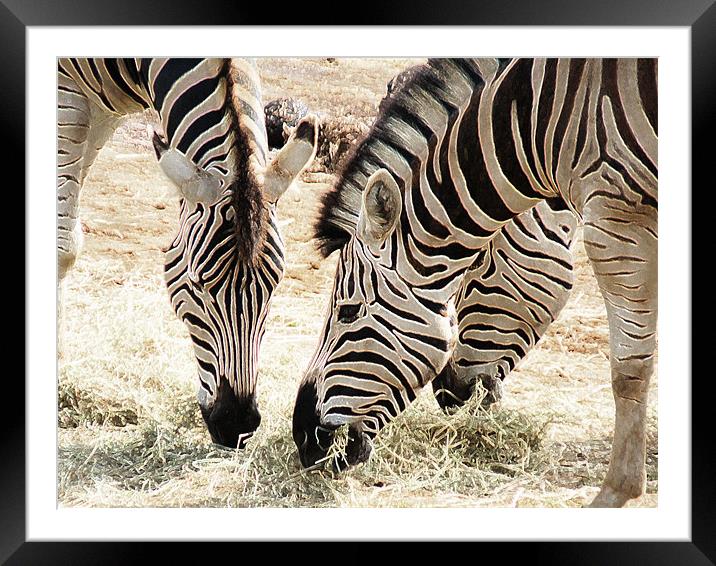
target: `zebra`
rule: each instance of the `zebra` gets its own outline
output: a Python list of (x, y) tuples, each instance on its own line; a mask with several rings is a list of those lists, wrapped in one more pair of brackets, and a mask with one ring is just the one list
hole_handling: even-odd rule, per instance
[[(450, 359), (441, 372), (430, 382), (437, 402), (444, 411), (462, 405), (472, 396), (479, 381), (485, 393), (480, 404), (487, 408), (503, 396), (502, 382), (507, 375), (536, 343), (566, 304), (573, 282), (573, 259), (570, 249), (577, 225), (576, 218), (560, 199), (554, 198), (539, 203), (532, 209), (517, 216), (499, 231), (466, 272), (455, 298), (458, 333), (456, 346)], [(388, 82), (386, 97), (394, 96), (420, 72), (422, 67), (418, 65), (402, 70)], [(353, 209), (360, 210), (360, 201), (355, 201)]]
[(267, 146), (259, 76), (254, 61), (234, 59), (62, 59), (58, 60), (57, 207), (58, 302), (61, 306), (62, 281), (79, 253), (83, 239), (78, 208), (81, 187), (96, 156), (123, 117), (149, 108), (157, 111), (163, 132), (155, 131), (152, 140), (160, 167), (176, 188), (180, 200), (179, 230), (165, 253), (165, 280), (173, 310), (189, 331), (197, 364), (197, 401), (213, 442), (240, 449), (261, 423), (255, 395), (258, 353), (271, 296), (284, 273), (284, 244), (277, 225), (276, 202), (315, 154), (317, 124), (314, 116), (305, 117), (283, 149), (267, 164)]
[(574, 282), (572, 247), (577, 226), (577, 217), (558, 199), (549, 199), (524, 212), (505, 225), (480, 253), (474, 264), (469, 267), (455, 296), (455, 306), (458, 331), (456, 346), (448, 362), (439, 374), (430, 382), (437, 402), (445, 410), (462, 405), (473, 395), (478, 382), (484, 390), (483, 407), (489, 407), (503, 396), (503, 380), (539, 340), (566, 304)]
[[(609, 469), (592, 506), (620, 506), (643, 493), (645, 482), (645, 424), (648, 386), (654, 365), (657, 311), (657, 59), (433, 59), (397, 94), (381, 105), (374, 125), (323, 200), (316, 233), (323, 255), (340, 250), (333, 289), (318, 346), (300, 383), (295, 402), (292, 432), (302, 466), (309, 466), (324, 458), (338, 427), (349, 425), (344, 459), (351, 466), (368, 459), (373, 437), (415, 399), (417, 391), (446, 366), (456, 343), (457, 331), (454, 297), (465, 273), (503, 225), (546, 198), (560, 198), (582, 223), (584, 246), (605, 302), (609, 327), (612, 386), (615, 402), (615, 428)], [(361, 200), (358, 210), (352, 207), (357, 192)]]

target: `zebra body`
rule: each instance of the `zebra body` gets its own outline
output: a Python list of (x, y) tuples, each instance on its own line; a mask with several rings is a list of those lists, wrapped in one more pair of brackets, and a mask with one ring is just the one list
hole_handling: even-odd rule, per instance
[(58, 63), (58, 171), (57, 175), (58, 271), (60, 283), (75, 260), (81, 245), (79, 202), (81, 186), (97, 154), (124, 116), (150, 107), (157, 111), (163, 132), (152, 139), (160, 166), (175, 186), (181, 198), (179, 230), (165, 254), (165, 277), (173, 309), (189, 330), (197, 360), (199, 404), (213, 440), (228, 446), (239, 446), (257, 428), (261, 418), (255, 401), (257, 358), (270, 298), (284, 272), (284, 249), (275, 214), (276, 201), (315, 153), (315, 118), (306, 118), (271, 164), (266, 164), (267, 146), (259, 76), (253, 61), (230, 59), (60, 59)]
[(330, 309), (316, 351), (299, 389), (294, 410), (293, 434), (304, 466), (324, 456), (337, 426), (349, 424), (346, 460), (351, 465), (368, 457), (372, 437), (414, 399), (418, 391), (447, 365), (458, 337), (454, 301), (465, 274), (503, 226), (544, 199), (560, 198), (584, 224), (584, 245), (605, 301), (609, 321), (612, 379), (616, 408), (615, 433), (610, 468), (594, 506), (618, 506), (642, 493), (644, 482), (646, 400), (656, 342), (657, 286), (657, 60), (573, 59), (443, 59), (433, 60), (382, 106), (375, 124), (324, 201), (317, 232), (324, 254), (340, 250)]

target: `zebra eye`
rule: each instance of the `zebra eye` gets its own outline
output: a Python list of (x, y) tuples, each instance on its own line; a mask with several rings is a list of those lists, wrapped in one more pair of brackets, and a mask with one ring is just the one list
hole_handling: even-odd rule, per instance
[(360, 309), (360, 304), (354, 304), (352, 305), (343, 305), (339, 307), (338, 314), (338, 321), (344, 323), (350, 323), (355, 321), (358, 317)]

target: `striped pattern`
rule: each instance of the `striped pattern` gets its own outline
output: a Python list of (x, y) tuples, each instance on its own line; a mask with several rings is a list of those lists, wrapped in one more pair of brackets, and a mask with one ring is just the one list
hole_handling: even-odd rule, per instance
[(324, 202), (316, 234), (324, 253), (341, 250), (329, 312), (316, 352), (300, 386), (294, 413), (294, 436), (303, 464), (311, 464), (326, 451), (313, 432), (320, 426), (328, 430), (349, 423), (348, 464), (366, 458), (371, 437), (415, 398), (416, 392), (445, 367), (453, 351), (457, 330), (451, 306), (465, 273), (503, 226), (544, 199), (558, 197), (584, 221), (584, 244), (606, 303), (610, 327), (612, 377), (617, 408), (612, 465), (595, 505), (620, 505), (641, 492), (644, 482), (644, 424), (647, 386), (653, 369), (656, 324), (657, 176), (657, 60), (573, 59), (432, 60), (380, 108), (379, 117)]
[(502, 390), (501, 382), (539, 340), (566, 304), (573, 282), (573, 257), (570, 249), (577, 225), (576, 217), (556, 199), (539, 204), (508, 223), (486, 247), (465, 274), (455, 299), (458, 328), (457, 344), (447, 365), (431, 383), (439, 404), (444, 408), (462, 405), (473, 393), (479, 381), (486, 391), (483, 404), (488, 405), (500, 398)]
[(183, 202), (180, 214), (180, 230), (165, 255), (165, 277), (172, 305), (177, 315), (188, 326), (197, 360), (199, 384), (210, 398), (216, 396), (217, 376), (226, 378), (238, 397), (252, 397), (255, 391), (259, 350), (270, 299), (285, 271), (284, 244), (278, 229), (274, 210), (270, 210), (270, 222), (264, 242), (253, 266), (237, 260), (234, 227), (226, 218), (231, 216), (231, 196), (213, 207), (200, 206), (192, 210)]
[(229, 59), (60, 59), (58, 63), (58, 256), (60, 280), (74, 262), (80, 248), (79, 195), (85, 176), (95, 157), (122, 117), (149, 107), (157, 111), (163, 131), (155, 140), (161, 166), (164, 154), (171, 155), (171, 167), (177, 179), (197, 179), (218, 185), (220, 197), (214, 203), (190, 202), (182, 198), (178, 232), (166, 253), (165, 272), (172, 307), (190, 331), (198, 366), (200, 407), (215, 441), (234, 447), (257, 427), (260, 419), (255, 401), (258, 353), (270, 299), (284, 272), (284, 245), (279, 233), (273, 203), (266, 201), (262, 189), (268, 152), (258, 71), (252, 61)]

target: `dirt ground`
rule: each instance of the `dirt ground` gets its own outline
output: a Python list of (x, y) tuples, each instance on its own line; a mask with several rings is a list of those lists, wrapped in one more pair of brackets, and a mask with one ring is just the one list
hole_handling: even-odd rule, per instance
[[(555, 507), (583, 505), (595, 495), (608, 463), (614, 410), (610, 383), (608, 333), (604, 306), (580, 242), (575, 245), (576, 283), (569, 303), (542, 341), (507, 378), (504, 400), (491, 416), (442, 416), (429, 390), (386, 432), (370, 463), (337, 478), (328, 473), (301, 471), (290, 434), (290, 420), (297, 385), (313, 351), (333, 279), (335, 256), (323, 261), (312, 246), (310, 221), (316, 214), (318, 198), (333, 178), (326, 173), (310, 172), (281, 198), (278, 209), (287, 248), (288, 270), (273, 299), (261, 352), (258, 400), (264, 420), (246, 451), (225, 451), (211, 444), (194, 399), (194, 361), (187, 332), (171, 311), (163, 281), (163, 248), (174, 238), (179, 206), (153, 155), (146, 129), (150, 113), (129, 118), (100, 153), (82, 193), (82, 214), (85, 242), (83, 252), (65, 284), (58, 385), (58, 503), (62, 506), (528, 506)], [(316, 60), (260, 59), (265, 102), (280, 95), (301, 98), (314, 112), (372, 119), (390, 77), (417, 60), (358, 59)], [(658, 461), (656, 400), (659, 383), (655, 374), (650, 392), (647, 494), (630, 506), (657, 506)], [(480, 467), (462, 457), (464, 446), (474, 447), (480, 432), (459, 426), (478, 421), (498, 432), (492, 451), (480, 452)], [(423, 431), (445, 431), (456, 447), (451, 457), (418, 445)], [(524, 430), (535, 431), (527, 441)]]

